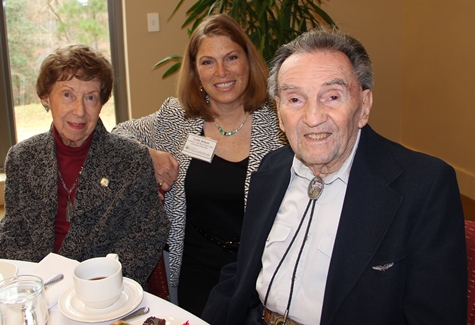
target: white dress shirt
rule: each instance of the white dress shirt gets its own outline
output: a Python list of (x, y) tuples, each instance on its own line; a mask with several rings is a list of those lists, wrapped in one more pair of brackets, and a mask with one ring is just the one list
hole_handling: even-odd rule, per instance
[[(302, 324), (319, 324), (320, 320), (327, 276), (347, 186), (350, 170), (359, 140), (359, 132), (356, 143), (351, 153), (338, 172), (329, 175), (324, 178), (324, 188), (316, 203), (313, 217), (310, 227), (308, 237), (298, 264), (288, 317)], [(262, 259), (263, 268), (260, 273), (256, 283), (256, 289), (263, 304), (272, 277), (291, 241), (297, 229), (309, 202), (308, 189), (309, 182), (314, 178), (312, 171), (295, 157), (291, 169), (291, 179), (267, 240)], [(301, 228), (289, 252), (283, 262), (272, 284), (266, 306), (270, 310), (284, 315), (287, 308), (290, 292), (292, 275), (307, 227), (311, 212), (311, 204)]]

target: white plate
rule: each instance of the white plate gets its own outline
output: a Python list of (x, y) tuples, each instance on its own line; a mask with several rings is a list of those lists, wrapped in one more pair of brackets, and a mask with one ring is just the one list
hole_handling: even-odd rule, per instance
[(4, 261), (0, 261), (0, 281), (9, 277), (11, 277), (17, 274), (18, 268), (15, 264), (8, 262)]
[(61, 313), (66, 317), (70, 319), (82, 322), (103, 322), (119, 318), (136, 308), (141, 302), (143, 298), (143, 289), (136, 281), (124, 277), (123, 282), (124, 288), (120, 297), (114, 304), (108, 307), (100, 309), (96, 309), (85, 306), (83, 302), (77, 297), (73, 287), (65, 291), (60, 297), (58, 301), (58, 306)]

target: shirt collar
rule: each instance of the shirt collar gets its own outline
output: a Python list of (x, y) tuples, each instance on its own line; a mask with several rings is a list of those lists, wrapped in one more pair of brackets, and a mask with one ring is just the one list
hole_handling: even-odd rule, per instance
[[(329, 184), (333, 182), (338, 179), (342, 180), (347, 185), (348, 181), (351, 168), (358, 145), (360, 138), (361, 130), (359, 128), (356, 141), (351, 153), (349, 157), (345, 161), (339, 170), (336, 172), (326, 176), (323, 180), (325, 184)], [(305, 165), (294, 155), (293, 162), (291, 168), (291, 180), (298, 176), (310, 180), (314, 178), (313, 172)]]

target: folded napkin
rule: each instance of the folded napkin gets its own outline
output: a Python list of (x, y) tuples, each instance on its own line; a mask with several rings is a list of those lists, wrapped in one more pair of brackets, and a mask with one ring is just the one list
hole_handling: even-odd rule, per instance
[(57, 304), (59, 298), (63, 292), (74, 286), (73, 275), (74, 268), (79, 264), (79, 262), (51, 252), (29, 271), (30, 274), (38, 276), (45, 281), (57, 273), (61, 273), (64, 275), (64, 279), (55, 283), (48, 285), (45, 290), (47, 302), (48, 302), (48, 308), (50, 308)]

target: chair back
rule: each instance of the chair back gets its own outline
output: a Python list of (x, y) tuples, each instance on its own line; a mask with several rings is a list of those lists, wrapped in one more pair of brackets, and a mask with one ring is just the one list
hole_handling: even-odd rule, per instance
[(468, 325), (472, 325), (475, 324), (475, 221), (465, 220), (465, 230), (467, 250), (468, 276), (468, 316)]
[[(169, 282), (167, 277), (165, 264), (163, 254), (162, 255), (156, 266), (152, 272), (147, 282), (147, 291), (152, 294), (168, 301), (170, 301)], [(166, 193), (161, 189), (159, 190), (163, 196)], [(162, 204), (164, 203), (162, 199)]]

